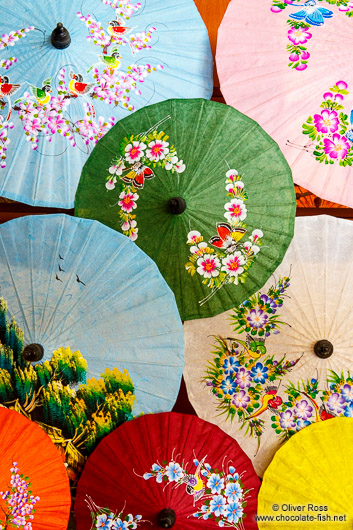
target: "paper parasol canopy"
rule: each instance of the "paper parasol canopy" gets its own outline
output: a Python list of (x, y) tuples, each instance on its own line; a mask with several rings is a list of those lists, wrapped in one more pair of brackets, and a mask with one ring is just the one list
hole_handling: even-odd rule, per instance
[(332, 0), (301, 2), (297, 0), (253, 0), (233, 0), (229, 4), (218, 33), (216, 61), (220, 82), (220, 87), (226, 102), (257, 121), (278, 143), (292, 169), (294, 182), (325, 199), (352, 207), (353, 203), (353, 115), (351, 111), (353, 106), (353, 77), (348, 58), (353, 32), (353, 4), (347, 0), (340, 1)]
[(213, 318), (185, 323), (185, 365), (184, 376), (190, 401), (199, 416), (218, 425), (237, 440), (252, 460), (258, 474), (262, 475), (273, 455), (280, 445), (298, 431), (311, 423), (335, 416), (353, 416), (353, 343), (351, 315), (353, 306), (352, 298), (353, 278), (351, 273), (353, 224), (349, 221), (326, 216), (297, 217), (294, 237), (283, 261), (265, 287), (237, 308)]
[(252, 530), (258, 528), (254, 519), (256, 511), (259, 481), (249, 460), (236, 442), (218, 428), (194, 416), (174, 413), (164, 413), (144, 416), (122, 425), (102, 441), (89, 459), (78, 485), (75, 508), (77, 530), (85, 530), (91, 527), (102, 527), (115, 524), (117, 528), (175, 528), (175, 530), (215, 529), (223, 526), (238, 529)]
[(144, 0), (140, 2), (127, 0), (82, 0), (75, 2), (68, 0), (9, 0), (0, 6), (1, 31), (0, 42), (0, 195), (36, 206), (72, 208), (75, 193), (83, 165), (94, 146), (117, 121), (138, 108), (172, 97), (212, 97), (212, 57), (207, 30), (192, 0)]
[(353, 439), (353, 418), (335, 418), (326, 422), (313, 425), (299, 433), (279, 449), (265, 473), (259, 495), (258, 516), (258, 529), (291, 529), (306, 528), (310, 530), (331, 529), (351, 529), (353, 522), (353, 517), (351, 500), (353, 492), (351, 477), (352, 473), (352, 465), (350, 456)]
[(171, 410), (179, 390), (184, 358), (183, 330), (173, 295), (152, 260), (127, 238), (96, 221), (79, 219), (63, 215), (23, 217), (0, 225), (0, 268), (1, 272), (0, 327), (0, 403), (17, 410), (39, 423), (63, 451), (74, 476), (81, 471), (86, 457), (102, 437), (135, 414)]
[(182, 320), (212, 316), (242, 302), (250, 294), (262, 286), (280, 262), (292, 237), (295, 211), (294, 186), (289, 168), (277, 145), (255, 122), (228, 106), (200, 99), (186, 100), (170, 100), (147, 107), (119, 122), (98, 144), (84, 167), (76, 196), (75, 211), (77, 216), (94, 218), (122, 232), (136, 242), (156, 263), (175, 295)]
[(20, 528), (38, 530), (66, 530), (68, 522), (71, 501), (68, 476), (59, 452), (45, 432), (33, 422), (16, 412), (0, 407), (0, 440), (1, 448), (0, 471), (0, 528)]

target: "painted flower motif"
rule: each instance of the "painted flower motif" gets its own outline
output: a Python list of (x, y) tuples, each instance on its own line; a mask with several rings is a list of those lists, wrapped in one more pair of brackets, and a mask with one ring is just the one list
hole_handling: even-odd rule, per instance
[(228, 501), (229, 503), (236, 502), (241, 498), (243, 491), (238, 482), (228, 482), (225, 489), (225, 493), (224, 494), (228, 497)]
[(323, 140), (324, 144), (324, 150), (326, 154), (328, 154), (330, 158), (335, 159), (339, 159), (343, 160), (346, 156), (349, 149), (350, 149), (350, 145), (346, 138), (337, 133), (332, 135), (332, 139), (326, 138)]
[(151, 141), (148, 145), (149, 149), (147, 149), (146, 154), (147, 157), (151, 160), (155, 162), (158, 162), (159, 160), (163, 160), (165, 157), (169, 152), (169, 143), (161, 140), (153, 140), (155, 141)]
[(190, 247), (190, 252), (193, 254), (197, 254), (202, 255), (204, 252), (205, 251), (201, 249), (205, 249), (209, 247), (208, 246), (207, 243), (203, 242), (201, 242), (196, 245)]
[(344, 416), (349, 417), (353, 417), (353, 403), (351, 403), (347, 405), (344, 410)]
[(101, 530), (111, 530), (112, 526), (112, 519), (106, 514), (101, 514), (97, 516), (96, 527), (97, 528), (98, 528)]
[(238, 172), (234, 169), (229, 169), (226, 173), (226, 178), (232, 181), (233, 183), (238, 177)]
[(312, 36), (312, 34), (308, 32), (305, 28), (300, 27), (298, 28), (292, 27), (288, 32), (288, 38), (293, 44), (298, 45), (306, 43)]
[(226, 504), (226, 499), (221, 495), (217, 495), (219, 496), (213, 496), (211, 500), (209, 505), (211, 512), (215, 514), (216, 517), (223, 515), (225, 506)]
[(113, 521), (113, 525), (111, 527), (112, 530), (128, 530), (129, 526), (127, 521), (123, 521), (119, 518)]
[(275, 300), (267, 295), (268, 294), (262, 294), (260, 297), (260, 301), (265, 305), (269, 307), (272, 311), (272, 313), (273, 315), (276, 311), (278, 307)]
[(241, 252), (235, 250), (235, 252), (222, 259), (222, 266), (221, 270), (226, 272), (228, 275), (237, 279), (238, 275), (242, 273), (244, 270), (243, 266), (246, 262), (244, 257)]
[(223, 365), (222, 366), (222, 367), (224, 371), (224, 374), (229, 375), (237, 371), (240, 364), (236, 359), (236, 357), (232, 356), (225, 358)]
[(246, 368), (242, 368), (237, 372), (236, 377), (236, 382), (241, 389), (248, 388), (251, 384), (251, 379), (250, 372), (245, 369)]
[(247, 317), (247, 320), (251, 326), (252, 327), (258, 329), (264, 327), (268, 320), (268, 315), (261, 309), (255, 308), (253, 309), (252, 309)]
[(240, 390), (237, 394), (234, 395), (233, 400), (233, 404), (238, 408), (242, 408), (246, 409), (250, 401), (250, 398), (244, 390)]
[(166, 474), (169, 480), (169, 482), (176, 481), (177, 481), (183, 478), (185, 473), (179, 464), (175, 462), (170, 462), (166, 467)]
[(131, 213), (133, 209), (137, 207), (136, 201), (138, 200), (139, 196), (137, 193), (133, 193), (129, 191), (127, 192), (124, 191), (120, 193), (119, 198), (121, 199), (118, 203), (122, 210), (127, 213)]
[(127, 145), (125, 149), (125, 159), (130, 163), (134, 163), (140, 161), (141, 159), (144, 155), (144, 150), (146, 149), (146, 145), (142, 142), (137, 141), (133, 141), (133, 142)]
[(221, 388), (225, 394), (227, 394), (232, 395), (235, 391), (237, 387), (237, 384), (231, 376), (227, 376), (222, 382), (221, 384)]
[(351, 385), (347, 384), (345, 384), (341, 389), (341, 394), (343, 398), (344, 398), (346, 402), (349, 402), (353, 401), (353, 389)]
[(226, 213), (224, 215), (228, 221), (233, 222), (237, 220), (242, 221), (246, 218), (247, 214), (247, 210), (245, 205), (243, 201), (240, 199), (231, 199), (231, 201), (230, 202), (225, 204)]
[(287, 410), (279, 414), (279, 422), (282, 429), (291, 429), (295, 428), (295, 422), (292, 415), (292, 411), (291, 410)]
[(117, 181), (116, 177), (114, 176), (107, 181), (105, 187), (106, 185), (107, 190), (113, 190)]
[(183, 162), (183, 160), (179, 160), (175, 165), (175, 168), (177, 173), (181, 173), (185, 171), (186, 167), (186, 166)]
[(207, 487), (211, 489), (211, 493), (213, 494), (218, 493), (222, 492), (221, 491), (224, 487), (224, 478), (221, 478), (218, 474), (212, 473), (208, 481), (207, 482)]
[(242, 518), (243, 514), (243, 509), (239, 503), (235, 502), (226, 506), (225, 511), (224, 509), (224, 514), (227, 519), (228, 522), (236, 524)]
[(337, 393), (332, 393), (327, 402), (327, 406), (330, 410), (336, 414), (340, 414), (344, 411), (346, 404), (344, 397)]
[(304, 428), (305, 427), (309, 426), (311, 423), (310, 421), (303, 419), (297, 419), (295, 427), (296, 427), (296, 431), (298, 431)]
[(336, 81), (336, 86), (341, 90), (346, 90), (348, 88), (348, 84), (345, 81), (341, 80), (337, 82)]
[(257, 229), (253, 231), (252, 234), (249, 239), (254, 243), (256, 243), (258, 240), (259, 239), (263, 237), (263, 232), (259, 229)]
[(197, 243), (198, 241), (202, 240), (202, 238), (201, 233), (195, 230), (191, 231), (190, 231), (187, 236), (187, 244)]
[(318, 132), (326, 133), (333, 133), (337, 131), (339, 127), (339, 121), (338, 116), (336, 111), (332, 110), (326, 109), (322, 110), (320, 115), (315, 113), (314, 120), (315, 126)]
[(264, 384), (268, 377), (268, 368), (261, 363), (259, 362), (251, 369), (250, 373), (252, 378), (256, 383), (259, 383)]
[(155, 471), (157, 471), (157, 474), (155, 475), (156, 481), (157, 483), (161, 483), (163, 480), (163, 474), (161, 470), (161, 466), (160, 466), (157, 464), (153, 464), (152, 466), (152, 470)]
[(248, 241), (244, 243), (244, 247), (246, 251), (247, 255), (252, 254), (256, 255), (260, 250), (260, 247), (251, 243), (252, 242)]
[(293, 412), (299, 418), (306, 420), (311, 417), (313, 412), (313, 408), (308, 402), (308, 401), (304, 399), (298, 402), (297, 402)]
[(219, 269), (220, 265), (220, 261), (215, 254), (207, 254), (197, 260), (197, 266), (198, 264), (197, 273), (206, 278), (210, 278), (218, 276), (220, 271)]

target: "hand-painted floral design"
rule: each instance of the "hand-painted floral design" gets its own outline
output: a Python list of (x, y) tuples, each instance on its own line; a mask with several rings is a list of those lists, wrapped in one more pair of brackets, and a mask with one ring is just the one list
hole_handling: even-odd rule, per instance
[[(136, 216), (133, 212), (137, 207), (137, 201), (139, 197), (137, 191), (143, 189), (146, 181), (155, 177), (153, 169), (159, 167), (178, 174), (183, 172), (186, 168), (182, 160), (178, 159), (176, 148), (168, 142), (169, 136), (162, 131), (158, 132), (157, 128), (171, 117), (167, 116), (148, 131), (139, 134), (124, 138), (120, 146), (120, 153), (113, 161), (108, 170), (105, 186), (108, 191), (114, 190), (119, 179), (122, 190), (119, 195), (120, 200), (116, 203), (120, 206), (119, 216), (123, 233), (135, 242), (138, 236), (138, 230)], [(210, 278), (217, 274), (220, 264), (218, 256), (208, 256), (207, 261), (201, 259), (197, 264), (199, 273), (206, 278)]]
[(253, 230), (251, 235), (246, 236), (246, 241), (244, 241), (248, 226), (244, 222), (247, 216), (247, 209), (244, 202), (248, 199), (241, 176), (235, 169), (229, 169), (226, 174), (226, 191), (230, 201), (226, 203), (224, 216), (227, 222), (216, 223), (217, 235), (210, 238), (207, 244), (200, 232), (193, 230), (188, 233), (186, 244), (191, 246), (189, 260), (184, 267), (192, 277), (197, 273), (203, 278), (202, 283), (211, 289), (211, 293), (200, 302), (201, 306), (223, 285), (231, 283), (235, 285), (245, 282), (248, 272), (260, 250), (263, 234), (260, 229)]
[[(78, 17), (85, 23), (88, 29), (87, 40), (102, 48), (94, 64), (85, 72), (62, 68), (55, 79), (51, 77), (44, 80), (40, 86), (12, 83), (10, 78), (11, 66), (22, 58), (10, 57), (0, 61), (0, 67), (10, 71), (9, 75), (0, 75), (0, 110), (6, 111), (7, 117), (1, 115), (0, 130), (0, 159), (2, 168), (6, 167), (6, 152), (10, 139), (8, 131), (18, 125), (9, 121), (14, 110), (22, 124), (24, 133), (28, 142), (35, 151), (44, 139), (50, 142), (55, 141), (58, 136), (64, 137), (72, 148), (80, 144), (80, 149), (87, 149), (87, 154), (115, 123), (114, 116), (96, 116), (93, 101), (98, 99), (111, 106), (121, 106), (130, 111), (135, 110), (130, 98), (133, 94), (141, 95), (140, 88), (149, 74), (164, 69), (162, 65), (141, 64), (131, 63), (124, 72), (121, 67), (122, 50), (127, 47), (133, 57), (139, 52), (151, 48), (151, 40), (156, 29), (152, 27), (145, 31), (133, 33), (128, 20), (142, 8), (142, 3), (130, 3), (125, 0), (114, 3), (107, 0), (101, 0), (115, 11), (115, 18), (107, 13), (108, 22), (103, 25), (95, 20), (93, 16), (77, 13)], [(0, 36), (0, 51), (13, 45), (36, 27), (30, 26)], [(72, 120), (71, 101), (82, 103), (82, 110), (78, 112), (80, 119)], [(17, 99), (12, 103), (12, 99), (15, 94)]]
[(31, 530), (33, 521), (35, 516), (35, 505), (40, 501), (39, 497), (32, 494), (31, 488), (31, 482), (29, 482), (29, 477), (19, 473), (19, 463), (14, 461), (10, 469), (11, 475), (10, 483), (6, 491), (0, 491), (0, 494), (6, 505), (6, 510), (2, 507), (2, 513), (0, 516), (0, 529), (5, 529), (10, 527), (26, 530)]
[[(177, 487), (184, 485), (187, 494), (193, 496), (196, 511), (192, 514), (195, 518), (205, 520), (212, 519), (221, 527), (243, 528), (242, 523), (245, 512), (249, 490), (245, 489), (241, 477), (233, 466), (229, 464), (226, 469), (214, 470), (209, 463), (205, 463), (205, 457), (200, 461), (194, 458), (193, 463), (197, 470), (187, 471), (188, 464), (175, 462), (173, 458), (169, 461), (158, 462), (153, 464), (151, 470), (143, 475), (144, 480), (155, 478), (158, 483), (164, 482), (168, 484), (173, 482)], [(177, 474), (171, 478), (169, 469), (177, 469)]]
[(341, 104), (345, 96), (349, 93), (347, 90), (348, 84), (344, 81), (340, 80), (327, 92), (323, 93), (323, 101), (320, 106), (323, 110), (309, 117), (303, 125), (303, 134), (308, 135), (313, 142), (314, 146), (313, 154), (319, 163), (332, 164), (337, 163), (341, 166), (351, 166), (353, 161), (353, 112), (351, 112), (349, 126), (348, 117), (344, 111), (344, 106)]
[(283, 401), (278, 394), (279, 384), (275, 386), (275, 381), (280, 381), (283, 375), (289, 372), (299, 360), (287, 361), (285, 355), (277, 361), (273, 356), (266, 355), (265, 338), (274, 333), (279, 333), (280, 326), (284, 324), (276, 312), (283, 304), (285, 293), (291, 283), (288, 277), (278, 278), (277, 284), (269, 288), (267, 294), (257, 293), (237, 308), (233, 309), (232, 317), (234, 330), (239, 333), (246, 333), (246, 339), (215, 337), (216, 341), (213, 359), (209, 362), (203, 381), (217, 399), (217, 409), (232, 421), (236, 418), (240, 424), (240, 429), (245, 429), (245, 434), (256, 435), (259, 445), (265, 422), (262, 415), (268, 410), (275, 412)]
[(112, 530), (134, 530), (143, 522), (141, 514), (133, 516), (131, 513), (124, 515), (124, 508), (119, 513), (116, 511), (114, 512), (108, 508), (103, 508), (94, 503), (91, 497), (87, 496), (85, 500), (91, 514), (92, 520), (92, 524), (91, 529)]
[(286, 386), (285, 391), (288, 399), (283, 401), (276, 414), (272, 416), (272, 426), (280, 437), (281, 441), (285, 441), (298, 431), (311, 424), (320, 421), (324, 421), (333, 417), (340, 416), (353, 417), (353, 379), (348, 371), (347, 376), (344, 373), (338, 374), (333, 371), (329, 371), (329, 375), (327, 379), (327, 389), (323, 390), (319, 388), (319, 383), (316, 378), (301, 382), (296, 386), (290, 383)]
[[(287, 32), (287, 37), (290, 43), (286, 47), (289, 57), (289, 67), (298, 71), (304, 71), (308, 66), (308, 62), (310, 55), (305, 45), (312, 37), (312, 28), (326, 25), (326, 21), (334, 16), (334, 12), (330, 9), (320, 6), (318, 2), (322, 3), (322, 0), (309, 0), (304, 3), (300, 3), (300, 0), (272, 0), (271, 12), (278, 14), (285, 10), (290, 11), (287, 21), (289, 28)], [(343, 12), (349, 17), (353, 16), (353, 3), (348, 0), (326, 0), (326, 3), (331, 7), (336, 4), (338, 8), (338, 13)]]

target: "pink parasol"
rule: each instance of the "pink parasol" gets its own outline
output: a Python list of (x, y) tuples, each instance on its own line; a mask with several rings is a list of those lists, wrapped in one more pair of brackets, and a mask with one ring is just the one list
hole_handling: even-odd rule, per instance
[(301, 0), (231, 0), (219, 30), (216, 60), (221, 89), (226, 102), (257, 121), (276, 140), (291, 166), (294, 181), (322, 198), (352, 207), (353, 203), (353, 91), (353, 74), (348, 56), (353, 35), (353, 3), (346, 0), (310, 0), (305, 3)]

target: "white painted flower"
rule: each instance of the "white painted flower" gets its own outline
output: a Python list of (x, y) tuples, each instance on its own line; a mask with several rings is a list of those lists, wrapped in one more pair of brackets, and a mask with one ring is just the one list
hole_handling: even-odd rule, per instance
[(185, 171), (186, 167), (186, 166), (183, 162), (183, 160), (179, 160), (176, 164), (175, 166), (177, 173), (181, 173)]
[(246, 250), (247, 254), (253, 253), (255, 255), (260, 251), (260, 247), (256, 245), (252, 244), (252, 242), (248, 241), (244, 243), (244, 247)]
[(238, 172), (234, 169), (229, 169), (226, 174), (226, 177), (231, 180), (234, 181), (234, 178), (238, 176)]
[(235, 251), (234, 253), (230, 254), (225, 258), (222, 259), (222, 266), (221, 270), (226, 272), (230, 276), (236, 278), (244, 271), (243, 265), (245, 265), (246, 261), (244, 257), (240, 251)]
[(158, 162), (159, 160), (163, 160), (169, 152), (169, 143), (161, 140), (154, 140), (149, 143), (148, 146), (151, 149), (147, 149), (146, 154), (147, 158), (155, 162)]
[(144, 150), (146, 149), (146, 145), (142, 142), (137, 141), (133, 141), (133, 142), (127, 145), (125, 149), (125, 159), (130, 163), (134, 163), (140, 161), (140, 160), (144, 155)]
[(240, 199), (231, 199), (231, 201), (230, 202), (225, 204), (226, 213), (224, 215), (228, 221), (238, 221), (238, 220), (242, 221), (246, 218), (247, 214), (247, 210), (245, 205), (243, 201)]
[(175, 156), (169, 157), (171, 156), (166, 157), (167, 163), (166, 161), (165, 169), (167, 170), (171, 170), (178, 161), (178, 157), (174, 155)]
[(109, 173), (113, 175), (118, 175), (119, 177), (122, 173), (124, 166), (124, 165), (120, 163), (117, 165), (112, 165), (109, 169)]
[(123, 231), (128, 231), (130, 228), (130, 223), (127, 221), (123, 223), (121, 228), (122, 228)]
[(198, 274), (206, 278), (210, 278), (218, 276), (220, 271), (219, 269), (220, 265), (220, 261), (215, 254), (206, 254), (198, 259), (197, 262), (198, 267), (197, 270)]
[(192, 254), (196, 254), (199, 253), (200, 249), (205, 248), (208, 246), (206, 242), (202, 242), (195, 246), (190, 247), (190, 251)]
[(226, 185), (226, 190), (233, 193), (244, 188), (244, 183), (241, 181), (237, 181)]
[(188, 232), (187, 240), (187, 244), (195, 243), (202, 237), (200, 232), (195, 230)]
[(250, 240), (255, 243), (258, 239), (263, 237), (263, 232), (259, 229), (257, 229), (253, 231), (251, 237), (250, 235)]
[(109, 191), (114, 189), (117, 181), (116, 177), (114, 176), (107, 181), (105, 185), (106, 189), (109, 190)]

